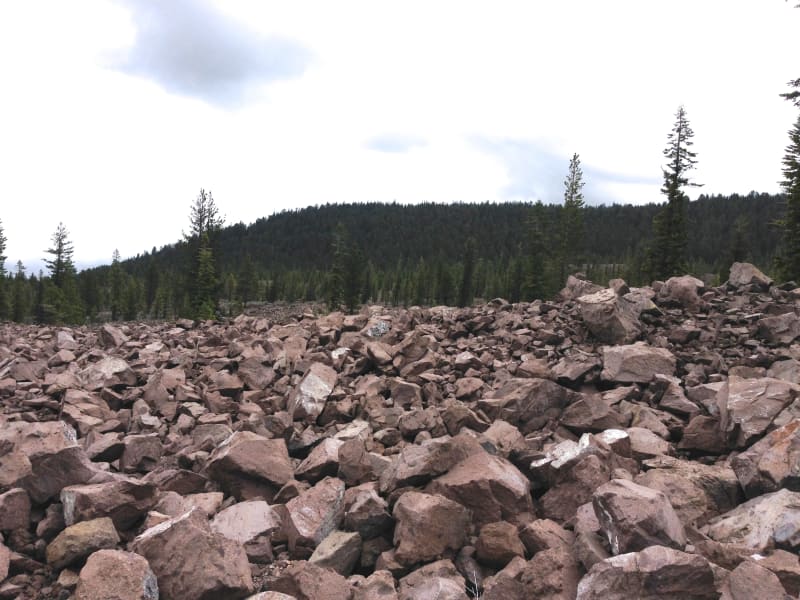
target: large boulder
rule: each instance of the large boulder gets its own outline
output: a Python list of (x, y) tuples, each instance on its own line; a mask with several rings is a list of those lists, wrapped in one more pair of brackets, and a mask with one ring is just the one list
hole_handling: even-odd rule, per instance
[(757, 335), (768, 343), (780, 345), (788, 345), (798, 338), (800, 338), (800, 316), (793, 312), (762, 318), (757, 323)]
[(731, 461), (731, 465), (745, 492), (750, 498), (785, 487), (793, 491), (800, 491), (800, 419), (795, 419), (786, 425), (770, 433), (745, 451), (735, 456)]
[(551, 420), (558, 419), (564, 409), (572, 403), (583, 398), (581, 394), (549, 380), (534, 378), (510, 378), (497, 391), (485, 393), (482, 399), (478, 401), (478, 407), (492, 420), (501, 419), (519, 428), (520, 432), (526, 434), (540, 429)]
[(86, 557), (100, 549), (113, 548), (121, 541), (111, 519), (104, 517), (79, 523), (65, 528), (46, 548), (47, 563), (55, 569), (61, 569)]
[(693, 311), (697, 311), (703, 303), (699, 294), (705, 287), (704, 282), (690, 275), (685, 275), (678, 277), (670, 277), (660, 288), (658, 292), (659, 299), (663, 302), (679, 305), (688, 310)]
[(263, 497), (270, 502), (276, 491), (294, 477), (293, 468), (284, 439), (269, 439), (250, 431), (237, 431), (217, 447), (209, 458), (206, 469), (208, 476), (219, 483), (223, 490), (241, 500)]
[(642, 550), (649, 546), (659, 545), (682, 549), (687, 541), (684, 528), (668, 499), (662, 492), (645, 487), (624, 479), (614, 479), (596, 489), (593, 499), (594, 509), (602, 530), (609, 542), (613, 555)]
[(757, 289), (767, 290), (772, 284), (773, 280), (767, 276), (755, 266), (749, 263), (734, 262), (730, 269), (727, 285), (736, 288), (741, 288), (745, 286), (752, 286)]
[(696, 554), (689, 554), (663, 546), (651, 546), (641, 551), (614, 556), (595, 564), (578, 585), (576, 600), (670, 600), (715, 600), (720, 597), (715, 587), (714, 571), (706, 559)]
[(287, 518), (285, 524), (285, 530), (288, 540), (289, 550), (296, 557), (305, 558), (309, 557), (316, 546), (332, 532), (340, 526), (344, 516), (344, 498), (345, 486), (343, 482), (336, 478), (327, 477), (312, 487), (289, 501), (286, 505)]
[(748, 446), (767, 431), (774, 419), (800, 395), (800, 386), (780, 379), (764, 378), (742, 378), (732, 374), (725, 385), (721, 387), (717, 395), (716, 401), (720, 417), (720, 427), (722, 432), (733, 447), (743, 448)]
[(253, 592), (253, 581), (246, 553), (241, 544), (213, 532), (204, 513), (196, 508), (179, 517), (168, 520), (145, 531), (131, 542), (130, 549), (145, 558), (156, 575), (162, 600), (182, 600), (188, 598), (199, 600), (239, 600)]
[(313, 363), (297, 387), (290, 396), (287, 411), (296, 419), (307, 420), (313, 422), (322, 412), (329, 397), (337, 382), (337, 373), (330, 367), (322, 363)]
[(578, 298), (581, 316), (589, 331), (601, 342), (612, 344), (625, 344), (630, 343), (637, 339), (642, 333), (642, 326), (636, 304), (620, 296), (612, 289), (605, 289)]
[(701, 530), (712, 539), (719, 542), (740, 545), (754, 552), (763, 553), (775, 548), (792, 551), (800, 548), (800, 493), (783, 489), (776, 492), (757, 497), (714, 519)]
[(466, 542), (470, 520), (470, 513), (463, 505), (436, 494), (427, 494), (414, 491), (409, 491), (400, 496), (394, 506), (393, 515), (397, 522), (394, 534), (394, 542), (396, 547), (395, 558), (400, 564), (407, 565), (434, 560), (441, 556), (446, 550), (457, 552)]
[(676, 365), (676, 357), (668, 350), (651, 346), (644, 342), (638, 342), (629, 345), (605, 346), (601, 349), (603, 360), (603, 370), (600, 377), (605, 381), (620, 383), (649, 383), (657, 374), (674, 376)]
[(516, 467), (504, 458), (480, 452), (470, 456), (430, 483), (425, 490), (429, 493), (438, 494), (457, 502), (471, 511), (476, 526), (503, 520), (516, 524), (523, 524), (530, 520), (534, 513), (530, 490), (530, 482)]
[(159, 591), (157, 579), (146, 560), (140, 555), (118, 550), (107, 549), (97, 551), (90, 556), (81, 570), (75, 592), (75, 600), (96, 600), (101, 598), (119, 600), (159, 600)]
[(129, 530), (139, 523), (155, 505), (157, 501), (157, 489), (154, 485), (140, 482), (132, 479), (120, 479), (104, 483), (70, 486), (63, 489), (61, 495), (65, 524), (70, 525), (83, 521), (103, 517), (110, 517), (119, 531)]

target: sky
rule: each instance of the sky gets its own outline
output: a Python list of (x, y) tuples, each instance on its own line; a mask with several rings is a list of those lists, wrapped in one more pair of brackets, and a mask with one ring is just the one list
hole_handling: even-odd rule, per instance
[(7, 269), (21, 259), (31, 272), (37, 270), (60, 221), (68, 228), (78, 267), (109, 262), (115, 248), (124, 258), (176, 241), (188, 227), (189, 208), (201, 188), (210, 190), (227, 223), (250, 222), (278, 211), (334, 202), (560, 202), (570, 156), (580, 154), (588, 204), (659, 202), (664, 149), (678, 106), (684, 105), (695, 136), (697, 194), (778, 192), (782, 157), (797, 110), (778, 96), (800, 72), (800, 10), (784, 0), (452, 0), (388, 2), (383, 0), (168, 0), (30, 0), (0, 3), (0, 217), (7, 239)]

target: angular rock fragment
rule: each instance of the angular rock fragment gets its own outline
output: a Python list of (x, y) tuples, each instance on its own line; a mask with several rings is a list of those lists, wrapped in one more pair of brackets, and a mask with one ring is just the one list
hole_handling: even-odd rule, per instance
[(113, 548), (121, 541), (111, 519), (105, 517), (77, 523), (64, 529), (47, 547), (46, 552), (47, 563), (54, 568), (59, 570), (84, 558), (101, 549)]
[(747, 450), (735, 456), (731, 461), (731, 465), (742, 487), (749, 498), (784, 488), (800, 492), (800, 419), (795, 419), (785, 426), (773, 431), (753, 445)]
[(294, 555), (301, 558), (310, 556), (314, 548), (332, 532), (340, 526), (344, 515), (344, 483), (337, 479), (328, 477), (289, 501), (286, 505), (287, 517), (284, 525), (290, 552)]
[(116, 550), (107, 549), (97, 551), (90, 556), (81, 570), (75, 594), (75, 600), (96, 600), (102, 598), (118, 600), (159, 600), (159, 592), (157, 579), (146, 560), (138, 554)]
[(656, 374), (673, 375), (676, 367), (676, 360), (674, 355), (666, 349), (653, 347), (644, 342), (638, 342), (629, 345), (607, 346), (602, 347), (603, 367), (601, 378), (606, 381), (621, 383), (649, 383)]
[(456, 552), (463, 546), (466, 540), (470, 515), (468, 510), (458, 503), (441, 496), (410, 491), (400, 496), (394, 507), (393, 515), (397, 522), (394, 534), (394, 541), (396, 548), (395, 557), (401, 564), (410, 565), (437, 559), (447, 550)]
[(327, 400), (336, 385), (337, 375), (335, 371), (323, 363), (313, 363), (310, 368), (296, 389), (290, 397), (287, 410), (295, 419), (314, 421), (321, 414)]
[(642, 327), (636, 305), (617, 295), (613, 289), (605, 289), (588, 295), (584, 295), (578, 298), (582, 318), (590, 332), (601, 342), (613, 344), (624, 344), (633, 342), (641, 335)]

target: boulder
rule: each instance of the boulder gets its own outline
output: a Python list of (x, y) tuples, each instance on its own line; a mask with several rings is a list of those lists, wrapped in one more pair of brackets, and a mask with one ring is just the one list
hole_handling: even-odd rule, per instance
[(351, 600), (353, 596), (353, 589), (345, 578), (333, 570), (304, 561), (297, 561), (290, 564), (270, 585), (271, 589), (292, 598), (299, 600)]
[(133, 386), (137, 384), (137, 379), (136, 375), (126, 361), (117, 357), (106, 357), (95, 363), (90, 365), (79, 374), (83, 382), (85, 389), (92, 391), (108, 388)]
[(800, 546), (800, 493), (783, 489), (776, 492), (759, 496), (712, 520), (701, 531), (713, 540), (729, 544), (737, 544), (757, 553), (764, 553), (774, 548), (796, 551)]
[(581, 316), (589, 331), (601, 342), (612, 344), (628, 344), (637, 339), (642, 333), (642, 327), (635, 304), (617, 295), (613, 289), (604, 289), (597, 292), (579, 297), (578, 300)]
[(358, 532), (333, 531), (317, 546), (309, 559), (309, 563), (318, 565), (333, 570), (346, 577), (351, 574), (359, 559), (362, 547), (362, 539)]
[(603, 532), (609, 542), (613, 554), (620, 554), (642, 550), (649, 546), (659, 545), (682, 549), (688, 541), (682, 524), (665, 494), (623, 479), (613, 479), (597, 489), (593, 497), (595, 512)]
[(689, 275), (677, 277), (670, 277), (659, 290), (658, 295), (661, 301), (680, 306), (690, 311), (696, 312), (700, 307), (702, 303), (699, 293), (706, 287), (702, 281)]
[(464, 506), (440, 495), (409, 491), (400, 496), (394, 506), (393, 515), (397, 523), (394, 532), (394, 541), (396, 548), (395, 559), (402, 564), (409, 565), (438, 559), (447, 549), (456, 552), (465, 544), (470, 520), (470, 513)]
[(633, 552), (611, 557), (596, 564), (581, 580), (578, 586), (576, 600), (627, 600), (635, 598), (639, 600), (717, 600), (719, 595), (715, 588), (715, 578), (713, 568), (706, 559), (698, 555), (685, 553), (665, 546), (650, 546), (639, 552)]
[(78, 523), (70, 526), (63, 530), (46, 548), (47, 563), (55, 569), (61, 569), (87, 557), (98, 550), (113, 548), (121, 541), (111, 519), (104, 517)]
[(742, 378), (731, 374), (725, 385), (720, 388), (716, 399), (720, 417), (720, 429), (732, 446), (738, 448), (745, 448), (766, 432), (776, 417), (800, 395), (800, 386), (782, 380), (769, 378)]
[(525, 557), (525, 547), (520, 539), (516, 526), (504, 521), (484, 525), (481, 529), (475, 546), (478, 560), (482, 563), (502, 568), (516, 556)]
[(789, 345), (800, 337), (800, 316), (793, 312), (762, 318), (757, 323), (757, 335), (762, 339), (771, 344), (782, 345)]
[(441, 495), (457, 502), (471, 511), (476, 526), (503, 520), (516, 524), (523, 524), (529, 521), (534, 512), (530, 491), (530, 482), (515, 466), (506, 459), (483, 452), (478, 452), (468, 457), (454, 466), (445, 474), (437, 478), (427, 486), (426, 492)]
[(30, 498), (25, 490), (20, 488), (14, 488), (0, 495), (0, 531), (10, 531), (20, 529), (27, 529), (30, 524), (31, 508)]
[(602, 347), (603, 367), (601, 378), (605, 381), (620, 383), (649, 383), (656, 374), (673, 375), (676, 367), (676, 357), (666, 349), (653, 347), (644, 342), (637, 342), (629, 345), (609, 346)]
[(130, 550), (145, 557), (157, 578), (161, 600), (181, 600), (188, 598), (199, 600), (238, 600), (252, 593), (253, 581), (246, 553), (242, 545), (212, 531), (204, 514), (200, 510), (194, 509), (179, 517), (168, 520), (145, 531), (131, 542)]
[(322, 412), (326, 403), (337, 382), (337, 372), (323, 363), (313, 363), (297, 387), (290, 396), (287, 409), (290, 415), (295, 419), (305, 420), (313, 422)]
[(756, 590), (759, 598), (770, 598), (790, 600), (778, 577), (769, 570), (754, 561), (747, 560), (742, 562), (730, 573), (721, 590), (720, 600), (735, 600), (751, 598)]
[(284, 439), (270, 439), (249, 431), (238, 431), (229, 437), (214, 450), (208, 460), (206, 471), (211, 479), (218, 482), (226, 493), (242, 500), (261, 497), (270, 502), (276, 491), (293, 478), (294, 472)]
[(287, 517), (284, 525), (290, 551), (295, 557), (306, 558), (311, 555), (313, 549), (331, 533), (339, 527), (344, 517), (344, 498), (345, 484), (340, 480), (335, 478), (327, 477), (288, 502), (286, 506)]
[(110, 517), (119, 531), (124, 531), (132, 528), (142, 520), (148, 511), (154, 507), (157, 501), (157, 490), (155, 486), (130, 479), (119, 479), (103, 483), (71, 486), (62, 489), (61, 496), (65, 523), (69, 526), (82, 521), (104, 517)]
[(137, 554), (116, 550), (107, 549), (97, 551), (90, 556), (81, 570), (75, 594), (75, 600), (96, 600), (101, 598), (119, 600), (159, 600), (159, 591), (157, 579), (146, 560)]
[(768, 289), (772, 285), (773, 280), (767, 276), (756, 267), (749, 263), (734, 262), (730, 269), (727, 285), (734, 288), (741, 288), (747, 286), (751, 286), (757, 289), (764, 290)]
[(244, 544), (255, 541), (259, 536), (268, 536), (281, 528), (281, 518), (277, 511), (266, 502), (262, 500), (255, 500), (236, 503), (218, 512), (213, 518), (210, 525), (213, 531), (239, 543)]
[(754, 444), (747, 450), (735, 456), (731, 461), (731, 465), (746, 495), (751, 498), (784, 488), (800, 492), (800, 419), (795, 419), (786, 425), (773, 431)]

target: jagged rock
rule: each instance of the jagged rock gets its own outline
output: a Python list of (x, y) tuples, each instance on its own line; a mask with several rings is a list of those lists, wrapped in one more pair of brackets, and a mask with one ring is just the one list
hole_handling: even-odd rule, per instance
[(567, 407), (562, 414), (560, 421), (562, 425), (578, 433), (594, 432), (598, 433), (608, 429), (615, 429), (623, 426), (623, 417), (602, 398), (598, 395), (584, 395), (584, 397)]
[(299, 600), (352, 600), (352, 588), (344, 577), (332, 570), (304, 561), (299, 561), (292, 564), (282, 572), (278, 578), (271, 583), (272, 590), (283, 593)]
[(676, 365), (676, 360), (674, 355), (666, 349), (653, 347), (644, 342), (638, 342), (629, 345), (607, 346), (602, 347), (603, 367), (601, 378), (606, 381), (621, 383), (649, 383), (656, 374), (674, 375)]
[(74, 600), (96, 600), (100, 598), (119, 600), (159, 600), (158, 582), (147, 561), (137, 554), (116, 550), (107, 549), (97, 551), (90, 556), (80, 572)]
[(394, 534), (394, 542), (396, 547), (395, 558), (404, 565), (412, 565), (416, 563), (434, 560), (442, 555), (447, 550), (457, 551), (464, 545), (468, 531), (468, 525), (470, 517), (469, 511), (460, 504), (441, 496), (410, 491), (402, 494), (394, 505), (393, 515), (397, 522)]
[(344, 576), (349, 576), (356, 565), (361, 554), (362, 542), (361, 536), (356, 532), (333, 531), (317, 546), (309, 559), (310, 563), (331, 569)]
[(299, 480), (304, 480), (312, 482), (316, 482), (326, 476), (335, 476), (339, 468), (339, 452), (341, 447), (345, 442), (339, 439), (331, 438), (326, 438), (311, 451), (308, 456), (295, 470), (295, 477)]
[(577, 278), (573, 275), (568, 275), (564, 290), (563, 288), (559, 293), (559, 295), (563, 300), (577, 299), (583, 296), (597, 293), (603, 290), (602, 286), (597, 285), (589, 281)]
[(281, 527), (281, 516), (267, 502), (258, 500), (235, 503), (215, 514), (210, 524), (213, 531), (239, 543), (244, 544), (255, 541), (260, 535), (268, 536)]
[(745, 379), (732, 375), (720, 389), (717, 396), (717, 404), (720, 415), (720, 428), (732, 445), (738, 448), (747, 447), (757, 438), (765, 433), (779, 413), (793, 402), (800, 394), (800, 386), (782, 380), (766, 378)]
[(286, 504), (287, 517), (284, 525), (290, 551), (294, 555), (300, 557), (310, 556), (314, 548), (332, 532), (339, 527), (344, 516), (344, 483), (339, 479), (327, 477)]
[(98, 331), (98, 336), (101, 343), (105, 348), (116, 348), (128, 341), (128, 337), (118, 328), (110, 324), (103, 324)]
[(786, 592), (777, 576), (772, 572), (753, 561), (743, 561), (730, 573), (722, 587), (720, 600), (735, 600), (752, 597), (756, 590), (759, 597), (763, 598), (788, 599)]
[(180, 600), (187, 598), (202, 600), (233, 600), (243, 598), (253, 592), (253, 581), (246, 553), (242, 545), (212, 531), (205, 516), (201, 511), (195, 509), (179, 517), (171, 519), (147, 530), (131, 542), (130, 549), (146, 559), (157, 578), (160, 596), (164, 600)]
[(476, 546), (478, 560), (486, 564), (502, 568), (516, 556), (525, 556), (525, 549), (517, 531), (517, 527), (505, 521), (486, 524), (480, 530)]
[(437, 478), (425, 488), (428, 493), (438, 494), (456, 501), (470, 510), (477, 526), (502, 520), (517, 524), (526, 523), (534, 513), (530, 492), (530, 482), (513, 464), (501, 457), (490, 455), (484, 452), (478, 452), (468, 457), (454, 466), (445, 474)]
[(386, 571), (375, 571), (361, 583), (357, 584), (353, 593), (353, 600), (398, 600), (395, 581), (390, 572)]
[(47, 562), (55, 569), (61, 569), (80, 560), (101, 549), (113, 548), (121, 541), (111, 519), (104, 517), (78, 523), (67, 527), (47, 546), (46, 553)]
[(568, 405), (582, 398), (580, 394), (549, 380), (512, 378), (506, 381), (502, 387), (494, 392), (485, 394), (478, 402), (479, 408), (492, 419), (502, 419), (515, 426), (524, 434), (541, 429), (550, 419), (557, 419)]
[(792, 312), (760, 319), (757, 323), (757, 335), (769, 343), (774, 344), (789, 345), (795, 340), (800, 337), (800, 316)]
[(422, 567), (399, 580), (399, 600), (467, 600), (465, 589), (465, 580), (458, 572), (451, 560), (441, 560)]
[(795, 419), (788, 424), (770, 433), (747, 450), (732, 458), (731, 465), (742, 487), (749, 498), (777, 490), (784, 487), (794, 491), (800, 491), (800, 419)]
[(691, 311), (696, 311), (700, 308), (702, 301), (699, 294), (705, 287), (704, 283), (700, 280), (689, 275), (677, 277), (670, 277), (659, 290), (658, 295), (661, 300), (679, 305)]
[(216, 448), (209, 458), (206, 469), (209, 477), (218, 482), (225, 491), (239, 499), (247, 499), (263, 497), (270, 501), (278, 489), (293, 478), (293, 470), (284, 439), (269, 439), (252, 432), (241, 431), (233, 434)]
[(635, 340), (641, 335), (642, 327), (635, 305), (624, 298), (618, 296), (613, 289), (605, 289), (591, 294), (580, 296), (578, 300), (582, 317), (588, 329), (599, 341), (612, 344), (628, 344)]
[(289, 400), (287, 411), (296, 419), (314, 421), (322, 412), (328, 398), (336, 385), (337, 375), (333, 369), (322, 363), (313, 363), (298, 386), (293, 392)]
[(800, 493), (783, 489), (776, 492), (757, 497), (714, 519), (701, 530), (712, 539), (719, 542), (743, 545), (754, 552), (763, 553), (773, 548), (796, 550), (800, 545)]
[(155, 486), (130, 479), (120, 479), (103, 483), (71, 486), (64, 488), (61, 494), (65, 524), (70, 525), (83, 521), (103, 517), (110, 517), (120, 531), (128, 530), (135, 526), (157, 502), (157, 491)]
[(781, 550), (777, 550), (766, 556), (760, 555), (756, 555), (752, 557), (759, 565), (768, 569), (772, 572), (776, 574), (787, 593), (795, 597), (800, 596), (800, 558), (795, 554)]
[(136, 375), (126, 361), (117, 357), (105, 357), (98, 362), (89, 366), (84, 370), (80, 372), (80, 376), (84, 383), (85, 388), (90, 391), (99, 390), (103, 388), (110, 388), (122, 386), (132, 386), (137, 383), (137, 379)]
[(587, 575), (582, 578), (577, 589), (576, 600), (628, 600), (634, 598), (641, 600), (665, 600), (669, 599), (694, 600), (715, 600), (720, 596), (715, 588), (715, 577), (711, 566), (705, 558), (662, 546), (651, 546), (639, 552), (634, 552), (611, 557), (593, 566)]
[(602, 530), (609, 542), (613, 555), (642, 550), (648, 546), (659, 545), (682, 549), (686, 543), (686, 535), (681, 521), (664, 493), (621, 479), (614, 479), (598, 488), (593, 497), (594, 508)]
[(773, 280), (767, 276), (756, 267), (749, 263), (734, 262), (730, 269), (727, 285), (736, 288), (740, 288), (746, 286), (752, 286), (757, 289), (766, 290), (772, 285)]
[(30, 499), (26, 491), (20, 488), (14, 488), (0, 495), (0, 531), (9, 531), (19, 529), (27, 529), (30, 523), (31, 507)]

